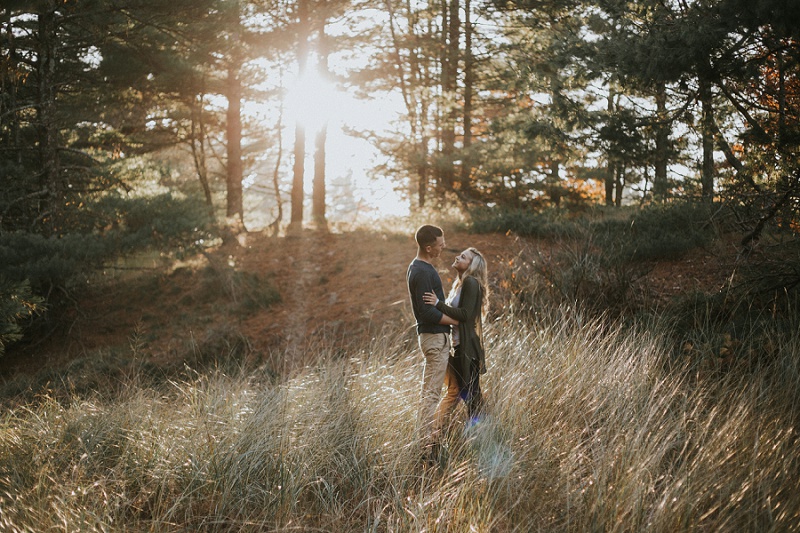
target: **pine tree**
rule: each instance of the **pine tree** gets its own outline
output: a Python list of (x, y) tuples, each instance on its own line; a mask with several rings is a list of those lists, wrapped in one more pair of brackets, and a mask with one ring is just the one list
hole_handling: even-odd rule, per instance
[(75, 216), (75, 208), (86, 194), (118, 185), (107, 164), (119, 155), (119, 145), (110, 140), (119, 136), (111, 124), (98, 122), (105, 104), (117, 95), (102, 90), (103, 84), (93, 53), (106, 37), (102, 29), (115, 13), (100, 2), (62, 3), (53, 1), (33, 2), (19, 1), (2, 7), (3, 39), (0, 43), (4, 65), (2, 81), (4, 87), (0, 120), (0, 144), (9, 149), (0, 152), (0, 166), (7, 170), (7, 181), (0, 196), (1, 229), (23, 229), (49, 234), (60, 234), (69, 230)]

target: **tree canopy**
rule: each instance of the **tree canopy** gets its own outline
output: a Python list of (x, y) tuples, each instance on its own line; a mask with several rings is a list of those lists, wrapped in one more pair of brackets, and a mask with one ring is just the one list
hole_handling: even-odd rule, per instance
[[(247, 218), (260, 213), (262, 226), (303, 228), (304, 219), (325, 230), (333, 186), (352, 197), (350, 177), (326, 172), (331, 130), (285, 119), (293, 77), (301, 84), (325, 83), (362, 98), (387, 102), (394, 119), (369, 127), (344, 126), (348, 133), (368, 140), (381, 155), (371, 172), (391, 179), (411, 211), (450, 204), (531, 210), (694, 200), (734, 207), (745, 248), (758, 240), (769, 225), (795, 231), (798, 216), (800, 119), (800, 13), (789, 1), (699, 0), (546, 0), (403, 2), (288, 0), (90, 0), (14, 0), (0, 7), (0, 237), (56, 239), (77, 235), (102, 237), (138, 226), (126, 204), (159, 194), (202, 208), (206, 221), (176, 226), (188, 245), (203, 240), (184, 227), (244, 231)], [(312, 216), (306, 215), (306, 154), (314, 153)], [(320, 115), (330, 110), (311, 105), (322, 93), (322, 86), (306, 87), (301, 105)], [(20, 273), (11, 283), (29, 281), (36, 292), (37, 281)], [(151, 235), (170, 233), (150, 225)], [(313, 83), (304, 72), (320, 72)], [(189, 213), (174, 203), (175, 213)]]

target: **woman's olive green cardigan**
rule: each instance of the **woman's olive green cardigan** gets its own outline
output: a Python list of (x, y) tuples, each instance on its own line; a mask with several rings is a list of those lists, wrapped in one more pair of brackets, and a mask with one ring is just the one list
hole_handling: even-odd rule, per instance
[(472, 276), (467, 276), (462, 282), (461, 293), (458, 307), (452, 307), (439, 300), (435, 307), (445, 314), (459, 321), (458, 329), (459, 343), (464, 358), (462, 362), (465, 366), (461, 375), (465, 377), (469, 376), (469, 362), (478, 361), (481, 374), (486, 373), (485, 354), (482, 342), (482, 320), (481, 316), (483, 297), (483, 291), (477, 279)]

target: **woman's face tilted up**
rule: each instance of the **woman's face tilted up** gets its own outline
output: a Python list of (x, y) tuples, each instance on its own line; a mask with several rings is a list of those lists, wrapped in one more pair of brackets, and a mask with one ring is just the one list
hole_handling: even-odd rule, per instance
[(456, 257), (452, 265), (455, 270), (460, 274), (466, 271), (470, 265), (474, 257), (474, 253), (469, 250), (465, 250)]

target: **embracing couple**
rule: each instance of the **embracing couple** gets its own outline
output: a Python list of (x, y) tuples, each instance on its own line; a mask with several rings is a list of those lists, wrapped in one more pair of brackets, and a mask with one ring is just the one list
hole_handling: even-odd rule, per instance
[[(486, 371), (485, 356), (482, 340), (482, 319), (488, 294), (486, 260), (476, 248), (469, 248), (457, 255), (452, 265), (457, 275), (446, 299), (440, 277), (432, 261), (440, 256), (446, 245), (442, 229), (431, 225), (423, 225), (416, 231), (417, 255), (408, 267), (407, 276), (408, 289), (415, 318), (419, 344), (424, 357), (421, 397), (417, 423), (424, 461), (431, 465), (439, 460), (443, 429), (449, 425), (451, 416), (459, 400), (465, 401), (470, 424), (476, 422), (481, 411), (480, 375)], [(443, 384), (447, 390), (442, 398)]]

